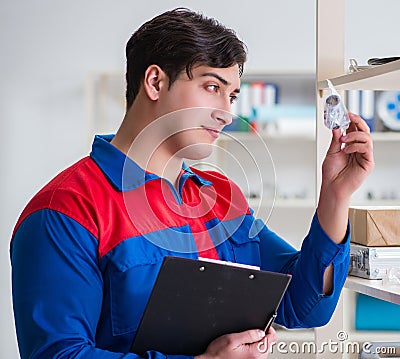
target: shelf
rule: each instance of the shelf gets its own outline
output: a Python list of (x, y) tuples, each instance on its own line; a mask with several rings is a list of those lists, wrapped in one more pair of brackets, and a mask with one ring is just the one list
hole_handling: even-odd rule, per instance
[[(337, 90), (400, 90), (400, 59), (386, 64), (372, 67), (364, 70), (330, 79)], [(326, 79), (318, 82), (317, 86), (319, 90), (329, 89)]]
[(372, 132), (371, 135), (374, 142), (399, 142), (400, 144), (400, 132)]
[[(226, 131), (221, 134), (218, 141), (237, 141), (241, 142), (250, 141), (261, 141), (261, 140), (266, 142), (271, 141), (292, 141), (315, 142), (315, 133), (296, 135), (287, 135), (271, 134), (272, 135), (265, 134), (259, 134), (251, 132), (231, 131)], [(400, 142), (400, 132), (386, 131), (388, 132), (372, 132), (371, 135), (374, 142)]]
[[(254, 141), (259, 140), (266, 141), (290, 141), (294, 140), (298, 141), (315, 142), (315, 133), (296, 135), (288, 135), (270, 134), (272, 135), (264, 134), (259, 134), (251, 132), (231, 131), (226, 131), (221, 134), (218, 141)], [(386, 132), (372, 132), (371, 135), (374, 142), (400, 142), (400, 132), (394, 132), (388, 131)]]
[[(262, 199), (258, 198), (249, 198), (248, 201), (249, 205), (253, 208), (263, 207), (270, 208), (274, 202), (273, 208), (283, 208), (281, 209), (290, 208), (317, 208), (314, 200), (310, 198), (299, 198), (277, 199), (273, 202), (273, 198), (266, 198)], [(389, 206), (391, 207), (400, 205), (400, 199), (386, 199), (375, 199), (373, 200), (355, 200), (351, 202), (350, 206)]]
[(283, 327), (274, 325), (274, 327), (277, 333), (278, 340), (281, 341), (291, 342), (292, 341), (301, 342), (305, 341), (309, 342), (313, 342), (315, 338), (314, 330), (312, 329), (287, 329)]
[(349, 289), (353, 291), (374, 297), (380, 299), (394, 303), (400, 304), (400, 285), (387, 285), (383, 286), (382, 280), (371, 280), (352, 276), (348, 276), (345, 283), (345, 288)]
[(400, 333), (397, 331), (378, 331), (374, 330), (369, 331), (363, 330), (362, 331), (356, 330), (352, 330), (347, 333), (348, 335), (348, 340), (354, 342), (352, 341), (361, 342), (400, 342)]
[(265, 134), (259, 134), (252, 132), (230, 131), (225, 131), (227, 132), (222, 132), (217, 141), (241, 141), (239, 142), (246, 141), (276, 141), (274, 140), (281, 141), (291, 141), (295, 140), (298, 141), (315, 142), (315, 133), (296, 135), (281, 135), (275, 134), (271, 135)]
[[(307, 198), (302, 199), (302, 198), (297, 199), (293, 198), (291, 199), (277, 199), (274, 204), (273, 208), (315, 208), (315, 200)], [(270, 198), (268, 199), (252, 198), (248, 200), (250, 206), (254, 209), (260, 207), (269, 207), (273, 204), (273, 200)]]
[(291, 77), (302, 77), (300, 78), (306, 77), (315, 78), (315, 69), (309, 68), (311, 69), (304, 69), (300, 70), (294, 68), (290, 69), (289, 68), (284, 70), (278, 70), (262, 69), (258, 70), (256, 69), (246, 69), (243, 74), (242, 78), (244, 77), (257, 76), (257, 78), (262, 77), (274, 76)]
[[(296, 135), (284, 135), (274, 134), (270, 135), (266, 134), (258, 134), (251, 132), (230, 131), (226, 131), (221, 135), (218, 141), (253, 141), (257, 140), (270, 141), (286, 141), (291, 140), (311, 142), (315, 142), (315, 133)], [(371, 135), (374, 142), (400, 142), (400, 132), (386, 131), (388, 132), (372, 132)]]
[[(400, 333), (397, 331), (373, 331), (361, 330), (363, 331), (355, 330), (349, 330), (347, 333), (348, 337), (347, 341), (358, 342), (396, 342), (400, 341)], [(302, 341), (314, 342), (315, 338), (314, 331), (309, 329), (298, 329), (292, 330), (278, 327), (276, 328), (278, 340), (283, 341), (290, 342), (288, 341), (304, 342)]]
[(283, 72), (281, 71), (254, 71), (252, 70), (244, 72), (241, 78), (241, 81), (262, 81), (264, 80), (269, 81), (278, 79), (281, 80), (297, 80), (310, 81), (315, 82), (315, 70), (304, 71), (292, 70), (288, 69)]
[(369, 199), (359, 200), (355, 199), (350, 201), (350, 205), (351, 207), (356, 206), (362, 207), (369, 206), (390, 207), (399, 207), (400, 203), (400, 199), (396, 199), (375, 199), (367, 200)]

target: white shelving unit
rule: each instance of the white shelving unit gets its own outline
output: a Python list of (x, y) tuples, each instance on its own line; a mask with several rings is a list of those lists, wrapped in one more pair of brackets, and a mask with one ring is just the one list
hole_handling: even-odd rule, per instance
[[(344, 53), (344, 47), (345, 31), (344, 27), (345, 9), (345, 0), (328, 1), (324, 0), (317, 0), (317, 164), (317, 173), (321, 167), (325, 153), (330, 141), (330, 135), (323, 127), (323, 101), (327, 88), (327, 79), (330, 79), (335, 88), (343, 95), (345, 90), (400, 90), (400, 61), (397, 61), (350, 74), (345, 74)], [(400, 304), (400, 292), (398, 287), (383, 287), (381, 281), (373, 281), (353, 277), (349, 277), (346, 282), (344, 291), (334, 316), (329, 324), (322, 328), (316, 329), (316, 341), (318, 346), (325, 341), (334, 340), (337, 332), (345, 330), (349, 335), (349, 340), (356, 340), (361, 342), (372, 341), (393, 341), (400, 342), (400, 332), (375, 332), (355, 331), (351, 319), (354, 315), (355, 293), (362, 293), (395, 303)], [(373, 135), (376, 165), (374, 174), (380, 176), (380, 188), (387, 186), (390, 175), (395, 177), (399, 170), (391, 154), (400, 149), (400, 135), (396, 133), (374, 133)], [(348, 354), (339, 352), (317, 354), (316, 358), (349, 358)], [(386, 199), (370, 200), (369, 204), (398, 204), (399, 200)], [(356, 198), (352, 204), (359, 204), (364, 201)], [(321, 176), (317, 174), (317, 188), (321, 182)], [(370, 183), (364, 183), (363, 188), (370, 185)], [(390, 168), (395, 172), (389, 172)]]
[(400, 142), (400, 132), (374, 132), (370, 135), (372, 135), (373, 141), (376, 145), (376, 143), (387, 142), (395, 142), (396, 144)]
[(346, 282), (345, 287), (350, 290), (377, 298), (397, 304), (400, 304), (400, 286), (395, 284), (383, 284), (381, 280), (370, 280), (362, 278), (354, 277), (349, 277)]
[[(349, 74), (342, 75), (330, 78), (331, 81), (337, 90), (399, 90), (400, 76), (400, 59), (383, 65), (375, 66), (371, 68)], [(319, 80), (317, 84), (319, 90), (324, 90), (328, 88), (326, 80)]]

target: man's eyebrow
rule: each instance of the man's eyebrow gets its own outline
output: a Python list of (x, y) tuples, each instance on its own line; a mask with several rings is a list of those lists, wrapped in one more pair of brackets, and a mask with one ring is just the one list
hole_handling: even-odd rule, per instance
[[(219, 80), (223, 85), (227, 86), (232, 84), (228, 82), (228, 81), (216, 73), (210, 72), (206, 72), (201, 75), (202, 77), (206, 76), (210, 76), (215, 78)], [(238, 88), (233, 91), (233, 92), (238, 93), (240, 93), (240, 89)]]

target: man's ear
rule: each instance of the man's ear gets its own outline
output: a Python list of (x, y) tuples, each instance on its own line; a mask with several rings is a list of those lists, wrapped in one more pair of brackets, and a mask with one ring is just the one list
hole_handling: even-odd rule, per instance
[(168, 77), (165, 73), (159, 66), (155, 65), (150, 65), (145, 72), (144, 80), (143, 85), (145, 92), (150, 99), (154, 101), (158, 100), (160, 91), (164, 86), (168, 86)]

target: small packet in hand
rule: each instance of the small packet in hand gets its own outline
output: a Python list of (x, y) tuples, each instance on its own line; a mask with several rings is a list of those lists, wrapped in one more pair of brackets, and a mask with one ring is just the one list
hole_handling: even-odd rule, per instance
[(347, 111), (343, 103), (341, 98), (330, 81), (327, 80), (329, 88), (329, 94), (325, 100), (324, 111), (324, 122), (326, 127), (332, 130), (340, 128), (343, 134), (348, 127), (349, 127), (350, 121)]

